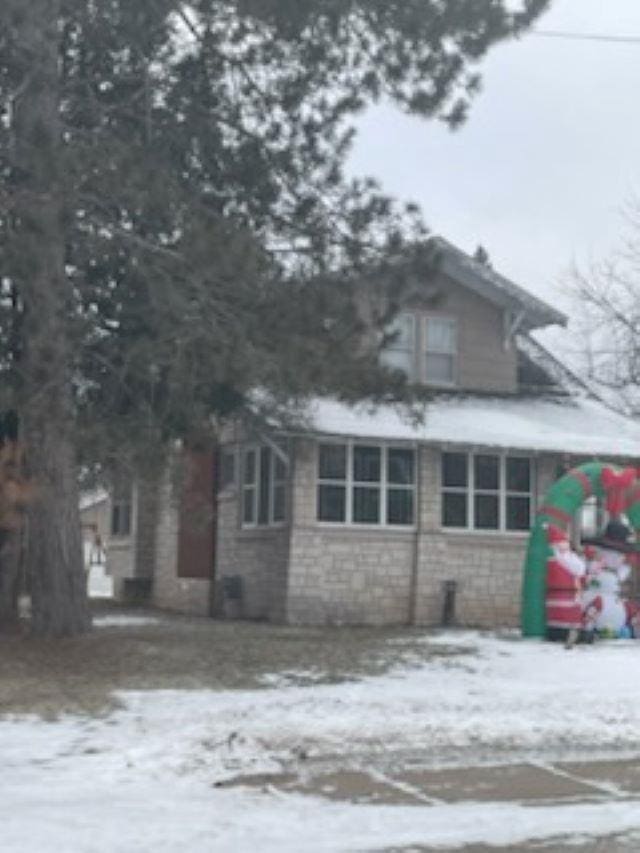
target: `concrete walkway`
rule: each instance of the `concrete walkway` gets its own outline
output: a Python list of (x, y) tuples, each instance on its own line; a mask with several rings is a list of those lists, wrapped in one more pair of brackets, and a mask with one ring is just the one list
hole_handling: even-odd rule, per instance
[[(324, 798), (331, 801), (383, 805), (412, 805), (424, 807), (465, 802), (514, 803), (533, 806), (597, 803), (639, 799), (640, 793), (640, 761), (623, 759), (617, 760), (574, 762), (561, 761), (540, 763), (532, 761), (513, 764), (489, 764), (480, 766), (432, 768), (402, 767), (380, 770), (362, 766), (345, 769), (329, 769), (310, 762), (294, 772), (245, 776), (220, 783), (220, 787), (246, 786), (263, 791), (294, 793)], [(636, 853), (640, 848), (640, 837), (622, 835), (590, 840), (565, 839), (559, 838), (511, 847), (492, 847), (472, 845), (459, 849), (469, 853), (487, 853), (496, 849), (504, 853), (531, 853), (542, 850), (567, 851), (575, 853)], [(386, 853), (421, 853), (435, 848), (412, 846), (404, 849), (394, 848)]]

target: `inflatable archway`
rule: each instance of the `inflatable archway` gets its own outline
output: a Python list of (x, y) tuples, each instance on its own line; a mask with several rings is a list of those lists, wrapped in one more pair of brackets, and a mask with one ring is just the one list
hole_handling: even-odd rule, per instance
[(546, 530), (550, 524), (567, 529), (583, 503), (592, 495), (605, 498), (607, 508), (612, 515), (626, 514), (630, 524), (637, 532), (640, 528), (640, 482), (633, 469), (620, 469), (598, 462), (591, 462), (572, 469), (551, 486), (537, 515), (530, 536), (524, 570), (522, 605), (522, 634), (529, 637), (543, 637), (545, 633), (545, 593), (547, 560), (552, 554)]

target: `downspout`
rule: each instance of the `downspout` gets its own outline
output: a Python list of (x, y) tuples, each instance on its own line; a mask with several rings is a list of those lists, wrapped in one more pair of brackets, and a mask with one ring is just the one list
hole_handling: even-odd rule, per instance
[(417, 624), (417, 600), (419, 565), (419, 550), (422, 531), (422, 463), (423, 447), (418, 444), (416, 448), (416, 469), (415, 530), (412, 539), (411, 568), (409, 591), (408, 625), (413, 626)]

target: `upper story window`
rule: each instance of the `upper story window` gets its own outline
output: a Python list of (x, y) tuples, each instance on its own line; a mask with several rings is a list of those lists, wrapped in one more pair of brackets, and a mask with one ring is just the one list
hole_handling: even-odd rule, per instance
[(469, 530), (494, 531), (526, 531), (530, 529), (533, 507), (533, 463), (528, 457), (465, 453), (443, 453), (441, 471), (442, 501), (442, 527)]
[(405, 526), (414, 524), (415, 488), (415, 452), (412, 448), (359, 444), (325, 443), (318, 446), (317, 521), (361, 525), (376, 525)]
[(454, 319), (445, 317), (427, 316), (425, 320), (424, 351), (425, 380), (429, 383), (453, 385), (456, 379), (457, 325)]
[(286, 515), (286, 492), (287, 470), (284, 460), (269, 446), (251, 446), (245, 448), (243, 454), (242, 511), (242, 523), (245, 527), (274, 525), (284, 523)]
[(393, 338), (381, 353), (381, 360), (385, 366), (403, 371), (411, 381), (443, 386), (452, 386), (456, 384), (456, 370), (458, 337), (456, 319), (419, 313), (403, 312), (398, 314), (388, 329)]
[(394, 319), (387, 332), (394, 337), (382, 352), (382, 363), (387, 367), (402, 371), (410, 378), (414, 378), (415, 372), (416, 340), (416, 317), (410, 313), (400, 313)]

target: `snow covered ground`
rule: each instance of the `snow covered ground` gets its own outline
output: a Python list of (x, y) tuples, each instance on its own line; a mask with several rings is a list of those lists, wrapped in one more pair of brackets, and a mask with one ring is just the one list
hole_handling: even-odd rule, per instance
[(420, 757), (425, 766), (456, 762), (461, 765), (570, 755), (587, 758), (609, 753), (640, 754), (640, 690), (636, 684), (640, 661), (640, 642), (617, 641), (565, 651), (563, 647), (516, 638), (452, 632), (424, 638), (424, 643), (461, 649), (461, 655), (438, 655), (428, 662), (402, 658), (402, 663), (386, 675), (340, 684), (316, 684), (319, 672), (274, 673), (264, 679), (264, 689), (248, 691), (161, 691), (120, 693), (121, 708), (105, 718), (64, 718), (51, 723), (28, 717), (0, 721), (0, 757), (1, 849), (7, 852), (102, 851), (327, 851), (372, 850), (427, 845), (452, 849), (468, 844), (513, 844), (581, 832), (591, 835), (640, 830), (640, 799), (612, 795), (606, 802), (561, 802), (536, 806), (518, 802), (467, 802), (414, 805), (366, 805), (245, 787), (216, 787), (216, 783), (243, 774), (273, 772), (322, 759), (338, 766), (387, 765), (400, 755)]

